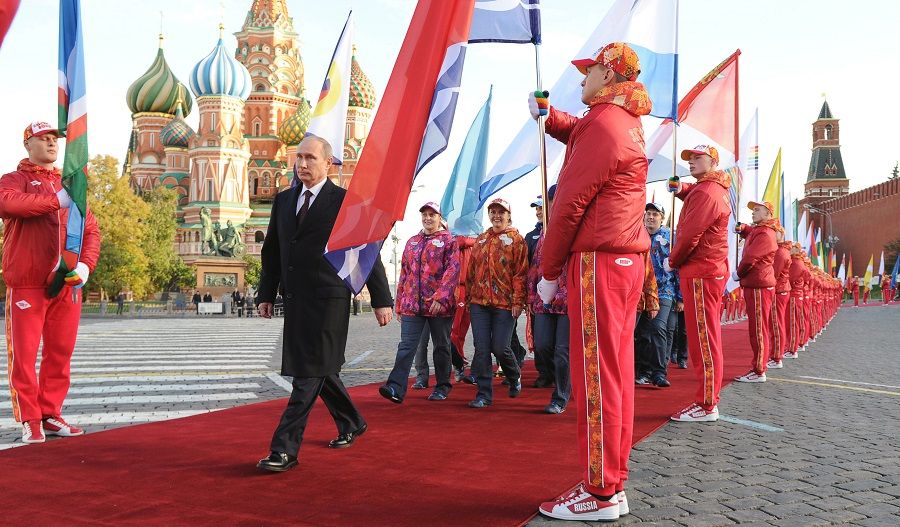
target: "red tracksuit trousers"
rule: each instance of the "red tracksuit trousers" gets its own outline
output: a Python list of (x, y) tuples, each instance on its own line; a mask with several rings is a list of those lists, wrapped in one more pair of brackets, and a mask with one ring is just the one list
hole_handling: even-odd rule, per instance
[(760, 376), (767, 370), (766, 363), (770, 354), (771, 324), (771, 317), (772, 305), (775, 295), (773, 286), (769, 288), (744, 288), (744, 294), (747, 305), (749, 324), (749, 334), (751, 347), (753, 351), (753, 357), (750, 368)]
[(789, 299), (788, 316), (788, 339), (787, 350), (795, 354), (803, 344), (804, 339), (802, 299), (791, 295)]
[(573, 394), (576, 404), (579, 456), (584, 472), (585, 487), (589, 492), (600, 495), (610, 495), (623, 489), (628, 476), (628, 463), (632, 442), (634, 411), (634, 332), (636, 320), (634, 313), (641, 294), (644, 272), (643, 259), (637, 254), (614, 254), (598, 252), (576, 252), (569, 256), (567, 276), (568, 298), (568, 313), (570, 320), (570, 364)]
[(465, 361), (464, 346), (466, 338), (470, 325), (470, 315), (469, 310), (463, 307), (457, 307), (451, 329), (450, 340), (456, 349), (458, 355)]
[(772, 305), (771, 322), (771, 332), (772, 336), (771, 345), (771, 358), (779, 363), (783, 358), (784, 353), (789, 340), (789, 329), (788, 312), (790, 296), (789, 292), (775, 293), (775, 300)]
[[(8, 288), (5, 309), (9, 384), (14, 417), (19, 422), (41, 419), (46, 416), (59, 415), (70, 385), (70, 361), (76, 340), (81, 311), (81, 290), (76, 290), (77, 295), (74, 302), (71, 287), (64, 287), (56, 298), (48, 300), (45, 288)], [(39, 379), (36, 373), (37, 352), (43, 336), (43, 347)]]
[(680, 287), (684, 301), (684, 313), (690, 361), (699, 383), (695, 402), (708, 411), (718, 404), (724, 370), (724, 363), (719, 316), (726, 280), (710, 278), (690, 278), (680, 277)]

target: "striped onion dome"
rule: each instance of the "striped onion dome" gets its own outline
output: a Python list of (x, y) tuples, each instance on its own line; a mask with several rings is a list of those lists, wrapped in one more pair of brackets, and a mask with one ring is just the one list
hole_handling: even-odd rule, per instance
[(310, 103), (306, 98), (301, 96), (299, 105), (294, 113), (282, 122), (277, 131), (277, 135), (282, 142), (287, 145), (292, 146), (299, 144), (304, 137), (310, 123), (311, 111)]
[(144, 112), (156, 112), (170, 114), (174, 114), (179, 100), (183, 101), (185, 115), (189, 114), (192, 108), (192, 101), (187, 89), (175, 76), (169, 67), (165, 59), (162, 47), (162, 35), (160, 35), (160, 46), (156, 57), (150, 68), (129, 87), (126, 94), (126, 103), (133, 114)]
[[(226, 50), (221, 34), (217, 44), (210, 54), (196, 64), (191, 73), (190, 80), (190, 86), (196, 97), (215, 95), (236, 97), (246, 101), (251, 91), (251, 78), (248, 70)], [(220, 24), (220, 33), (224, 29)]]
[(354, 51), (351, 63), (351, 78), (350, 83), (349, 106), (369, 109), (373, 109), (376, 103), (377, 98), (375, 89), (370, 81), (359, 65), (356, 59), (354, 46)]
[(181, 102), (180, 100), (177, 105), (175, 118), (170, 121), (160, 132), (160, 140), (164, 147), (172, 147), (187, 148), (191, 139), (195, 134), (191, 127), (184, 121)]

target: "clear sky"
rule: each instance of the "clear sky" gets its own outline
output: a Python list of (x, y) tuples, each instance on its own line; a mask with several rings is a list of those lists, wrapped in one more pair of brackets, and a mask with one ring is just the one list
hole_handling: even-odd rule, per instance
[[(840, 126), (843, 160), (854, 191), (884, 181), (900, 156), (897, 134), (885, 117), (900, 86), (898, 25), (900, 2), (885, 0), (850, 2), (838, 0), (681, 0), (679, 33), (680, 97), (721, 60), (740, 47), (740, 109), (742, 130), (758, 106), (760, 114), (760, 179), (763, 186), (778, 148), (782, 147), (787, 188), (799, 197), (807, 175), (811, 145), (811, 125), (821, 108), (823, 91)], [(220, 19), (229, 34), (239, 31), (252, 0), (158, 0), (154, 1), (82, 0), (88, 82), (89, 137), (91, 154), (109, 154), (123, 160), (132, 124), (124, 96), (128, 86), (150, 66), (156, 53), (161, 13), (166, 59), (177, 77), (186, 84), (191, 67), (210, 52), (216, 41)], [(439, 201), (464, 136), (493, 83), (494, 91), (489, 167), (528, 116), (525, 99), (534, 86), (534, 51), (530, 45), (478, 44), (469, 48), (457, 114), (449, 149), (420, 174), (421, 187), (411, 197), (406, 220), (400, 224), (401, 239), (418, 229), (418, 205), (428, 200)], [(23, 156), (21, 131), (30, 120), (56, 120), (57, 0), (24, 0), (0, 52), (0, 97), (5, 106), (0, 132), (0, 168), (11, 171)], [(314, 100), (347, 12), (354, 9), (358, 59), (379, 92), (384, 89), (416, 3), (412, 0), (288, 0), (287, 4), (301, 41), (308, 97)], [(544, 86), (551, 86), (611, 5), (612, 0), (543, 0), (543, 63)], [(500, 193), (512, 202), (514, 225), (526, 232), (534, 224), (529, 199), (540, 190), (536, 172)], [(660, 121), (647, 118), (644, 129), (648, 137)], [(234, 37), (226, 35), (228, 46), (235, 46)], [(196, 112), (187, 121), (196, 123)]]

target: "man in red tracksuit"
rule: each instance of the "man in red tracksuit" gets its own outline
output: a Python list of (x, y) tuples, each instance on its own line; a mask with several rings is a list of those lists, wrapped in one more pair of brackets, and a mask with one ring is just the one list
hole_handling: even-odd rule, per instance
[(800, 243), (793, 242), (791, 249), (791, 264), (789, 268), (790, 294), (788, 312), (788, 339), (787, 350), (783, 358), (796, 359), (805, 341), (805, 333), (802, 307), (805, 283), (809, 276), (803, 258), (803, 252)]
[(860, 280), (858, 276), (853, 276), (848, 282), (848, 287), (853, 297), (853, 307), (859, 307), (859, 291), (860, 287), (859, 284)]
[(759, 203), (751, 202), (747, 205), (753, 212), (753, 225), (738, 224), (734, 230), (745, 239), (742, 257), (733, 278), (741, 281), (748, 312), (750, 341), (753, 354), (750, 372), (735, 379), (740, 382), (766, 382), (766, 365), (770, 351), (771, 327), (770, 316), (775, 293), (776, 281), (773, 264), (777, 248), (776, 231), (780, 227), (774, 217), (774, 208), (770, 202)]
[(783, 368), (782, 360), (789, 341), (789, 308), (791, 288), (790, 277), (790, 271), (792, 264), (791, 252), (792, 242), (784, 240), (784, 231), (780, 224), (775, 236), (779, 246), (775, 253), (774, 266), (774, 272), (776, 280), (775, 296), (770, 317), (771, 321), (771, 340), (770, 345), (771, 355), (766, 368)]
[[(636, 81), (640, 68), (637, 54), (625, 43), (610, 43), (590, 58), (572, 62), (586, 76), (582, 84), (582, 101), (590, 108), (581, 119), (551, 107), (546, 124), (547, 133), (568, 145), (543, 246), (543, 258), (537, 291), (544, 303), (550, 303), (555, 295), (563, 266), (567, 264), (568, 315), (570, 319), (570, 362), (573, 396), (576, 404), (579, 454), (585, 481), (570, 495), (540, 505), (540, 513), (555, 518), (582, 521), (614, 520), (629, 512), (624, 490), (632, 441), (634, 397), (634, 344), (635, 314), (644, 281), (643, 255), (650, 250), (650, 238), (643, 224), (648, 164), (644, 151), (643, 130), (640, 117), (649, 113), (652, 104), (644, 86)], [(533, 117), (537, 118), (538, 108), (532, 94), (529, 104)]]
[(668, 260), (664, 265), (679, 270), (680, 287), (684, 302), (684, 310), (690, 360), (699, 382), (695, 403), (671, 416), (671, 420), (683, 422), (707, 422), (719, 420), (718, 404), (722, 381), (724, 364), (720, 324), (721, 305), (728, 275), (728, 223), (731, 212), (729, 197), (731, 178), (726, 172), (716, 169), (719, 159), (717, 150), (713, 146), (701, 145), (681, 153), (682, 159), (688, 161), (691, 173), (697, 180), (696, 184), (684, 183), (674, 177), (669, 180), (669, 189), (684, 201), (679, 218), (676, 240)]
[[(58, 154), (57, 139), (61, 134), (45, 122), (34, 122), (24, 130), (24, 145), (29, 157), (20, 162), (16, 171), (3, 175), (0, 179), (0, 218), (4, 220), (5, 234), (2, 261), (3, 278), (7, 286), (6, 307), (6, 328), (9, 386), (14, 417), (23, 426), (23, 443), (39, 443), (45, 441), (45, 434), (72, 436), (83, 434), (83, 430), (66, 422), (59, 414), (70, 385), (70, 361), (76, 339), (81, 310), (81, 288), (94, 268), (99, 255), (100, 237), (96, 221), (88, 209), (85, 220), (80, 261), (66, 279), (66, 284), (57, 296), (48, 299), (47, 287), (59, 265), (61, 249), (65, 244), (70, 198), (62, 186), (60, 172), (54, 165)], [(39, 379), (35, 368), (39, 343), (44, 339)]]

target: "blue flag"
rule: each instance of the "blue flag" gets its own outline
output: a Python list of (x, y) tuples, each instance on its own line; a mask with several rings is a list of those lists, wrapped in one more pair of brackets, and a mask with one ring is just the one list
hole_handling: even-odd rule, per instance
[(898, 273), (900, 273), (900, 254), (898, 254), (892, 271), (891, 278), (891, 288), (894, 289), (897, 287)]
[(440, 204), (444, 217), (454, 235), (476, 236), (482, 232), (483, 208), (479, 206), (479, 188), (486, 175), (486, 159), (488, 149), (492, 87), (488, 98), (474, 120), (466, 137)]

